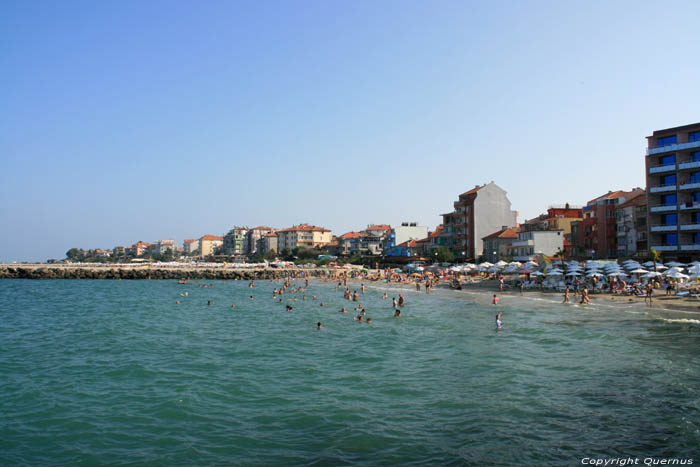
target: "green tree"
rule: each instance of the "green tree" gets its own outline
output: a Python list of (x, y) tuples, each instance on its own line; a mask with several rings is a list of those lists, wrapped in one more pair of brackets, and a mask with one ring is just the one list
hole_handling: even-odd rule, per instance
[(84, 257), (84, 252), (80, 249), (76, 248), (72, 248), (66, 252), (66, 257), (71, 260), (75, 261), (79, 261), (80, 260)]
[(272, 250), (269, 250), (265, 252), (264, 257), (267, 261), (273, 261), (275, 260), (277, 256), (276, 252)]
[(445, 262), (449, 263), (454, 261), (454, 254), (451, 250), (443, 246), (441, 246), (436, 249), (436, 262)]
[(249, 258), (249, 262), (254, 263), (260, 263), (264, 262), (265, 257), (261, 253), (257, 252), (256, 253), (250, 256)]
[(294, 259), (294, 255), (288, 248), (284, 248), (280, 253), (281, 257), (286, 261), (291, 261)]

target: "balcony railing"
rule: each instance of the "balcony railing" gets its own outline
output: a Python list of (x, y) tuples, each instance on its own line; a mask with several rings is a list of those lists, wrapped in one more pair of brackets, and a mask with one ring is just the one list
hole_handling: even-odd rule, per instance
[[(696, 168), (700, 168), (700, 161), (688, 161), (679, 164), (679, 170), (691, 169)], [(651, 174), (651, 169), (650, 172)]]
[(669, 164), (658, 166), (650, 167), (649, 169), (649, 174), (666, 172), (672, 171), (675, 171), (676, 167), (675, 163), (673, 164)]
[(653, 245), (652, 244), (651, 249), (658, 251), (677, 251), (679, 246), (675, 245)]
[(645, 153), (648, 155), (660, 154), (660, 153), (681, 151), (687, 149), (700, 148), (700, 141), (693, 142), (676, 144), (667, 145), (662, 147), (652, 148), (648, 148)]
[(664, 192), (669, 192), (676, 191), (676, 184), (673, 184), (669, 185), (664, 185), (650, 186), (649, 190), (650, 190), (651, 193)]
[(683, 210), (689, 210), (700, 209), (700, 202), (695, 201), (693, 202), (689, 202), (681, 203), (680, 205), (680, 209)]
[(680, 190), (696, 189), (700, 189), (700, 181), (690, 181), (680, 185)]
[(700, 244), (690, 244), (688, 245), (681, 245), (680, 248), (683, 251), (696, 251), (700, 250)]
[(675, 204), (668, 204), (666, 205), (658, 205), (650, 206), (650, 212), (661, 212), (676, 211), (677, 209), (677, 205)]
[(680, 230), (685, 231), (700, 231), (700, 223), (694, 223), (692, 224), (684, 224), (680, 226)]
[(662, 224), (660, 225), (652, 225), (650, 229), (653, 232), (655, 232), (676, 231), (679, 225), (675, 224), (670, 225), (666, 224)]

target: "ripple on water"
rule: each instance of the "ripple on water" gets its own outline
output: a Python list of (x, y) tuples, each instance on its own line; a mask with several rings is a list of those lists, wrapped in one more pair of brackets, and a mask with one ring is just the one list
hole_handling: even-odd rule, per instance
[[(698, 446), (700, 369), (697, 319), (686, 313), (650, 310), (632, 304), (583, 307), (563, 306), (550, 299), (503, 299), (505, 330), (494, 331), (494, 309), (484, 295), (438, 290), (429, 295), (402, 288), (407, 300), (400, 319), (393, 318), (392, 302), (380, 298), (384, 291), (397, 296), (397, 288), (370, 285), (361, 299), (373, 324), (353, 322), (354, 313), (337, 313), (342, 306), (352, 307), (333, 286), (314, 281), (308, 294), (319, 299), (293, 302), (294, 313), (288, 313), (270, 295), (276, 284), (261, 282), (252, 290), (239, 281), (219, 282), (206, 289), (169, 281), (0, 281), (0, 402), (4, 418), (0, 428), (0, 464), (148, 463), (176, 464), (296, 464), (449, 465), (566, 464), (594, 455), (684, 455)], [(323, 321), (324, 330), (315, 330), (316, 321)]]

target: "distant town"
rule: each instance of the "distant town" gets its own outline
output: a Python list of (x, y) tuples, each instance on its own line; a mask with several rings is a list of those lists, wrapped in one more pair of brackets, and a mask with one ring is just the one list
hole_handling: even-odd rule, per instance
[(657, 258), (687, 262), (697, 259), (700, 252), (700, 122), (689, 125), (655, 131), (648, 138), (645, 158), (646, 188), (617, 189), (595, 196), (583, 206), (564, 204), (548, 206), (541, 215), (520, 224), (505, 190), (493, 182), (474, 187), (458, 195), (452, 206), (445, 206), (442, 223), (431, 230), (414, 222), (403, 222), (399, 225), (371, 224), (359, 230), (335, 235), (327, 228), (303, 223), (285, 228), (235, 226), (221, 236), (207, 234), (195, 239), (186, 239), (181, 246), (169, 238), (150, 242), (138, 241), (128, 246), (89, 250), (73, 248), (66, 253), (66, 259), (48, 262), (100, 262), (165, 261), (263, 262), (279, 259), (301, 263), (325, 264), (336, 261), (358, 264), (428, 262), (530, 261), (538, 255), (571, 259)]

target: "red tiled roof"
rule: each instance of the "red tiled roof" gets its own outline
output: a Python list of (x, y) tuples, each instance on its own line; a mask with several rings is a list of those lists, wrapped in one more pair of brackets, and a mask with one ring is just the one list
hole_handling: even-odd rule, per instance
[(618, 206), (618, 208), (622, 208), (632, 206), (643, 206), (647, 204), (647, 200), (646, 193), (643, 193), (639, 195), (628, 200), (624, 203), (623, 204)]
[(385, 231), (391, 229), (391, 226), (387, 224), (382, 224), (380, 225), (371, 225), (367, 227), (366, 231), (381, 230)]
[(282, 229), (277, 232), (281, 232), (304, 231), (312, 231), (331, 232), (328, 229), (321, 227), (311, 225), (307, 224), (300, 224), (286, 229)]
[(613, 199), (625, 196), (635, 197), (645, 192), (641, 189), (634, 189), (628, 192), (621, 190), (619, 190), (602, 195), (588, 202), (590, 204), (603, 199)]
[(473, 194), (475, 193), (482, 188), (484, 187), (482, 186), (476, 186), (476, 187), (458, 196), (461, 197)]
[(223, 241), (223, 237), (221, 236), (215, 236), (207, 234), (208, 235), (205, 235), (198, 240), (202, 241)]
[(267, 237), (275, 237), (279, 236), (274, 232), (272, 232), (265, 235)]
[(362, 237), (362, 234), (359, 232), (348, 232), (338, 237), (338, 239), (347, 239), (358, 238)]
[(493, 233), (487, 236), (482, 238), (482, 240), (494, 238), (518, 238), (517, 232), (519, 231), (519, 228), (506, 228), (508, 229), (503, 229)]
[(442, 234), (444, 227), (441, 223), (440, 225), (438, 225), (435, 231), (430, 233), (428, 237), (429, 238), (438, 238)]
[(398, 246), (405, 246), (410, 248), (414, 248), (418, 245), (417, 244), (416, 240), (410, 240), (397, 245)]
[(184, 243), (192, 243), (198, 241), (195, 239), (186, 239), (185, 238)]
[(274, 228), (263, 226), (259, 226), (251, 229), (252, 230), (275, 230)]

